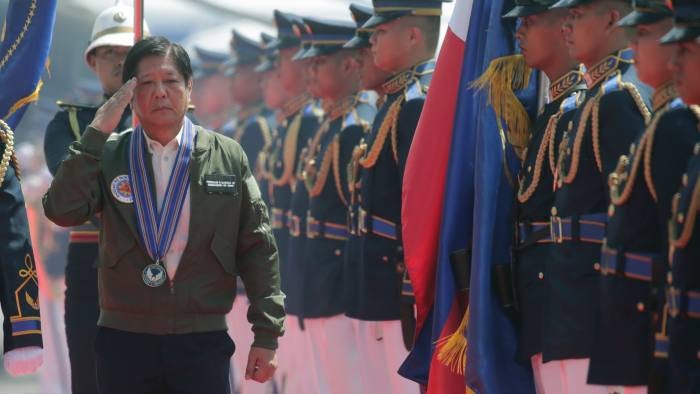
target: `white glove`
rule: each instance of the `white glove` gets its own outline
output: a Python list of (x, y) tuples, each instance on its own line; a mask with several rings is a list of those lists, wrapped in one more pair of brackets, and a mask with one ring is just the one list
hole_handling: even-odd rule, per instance
[(11, 376), (16, 377), (33, 373), (42, 365), (43, 357), (42, 348), (37, 346), (28, 346), (30, 347), (25, 347), (14, 349), (4, 354), (4, 368)]

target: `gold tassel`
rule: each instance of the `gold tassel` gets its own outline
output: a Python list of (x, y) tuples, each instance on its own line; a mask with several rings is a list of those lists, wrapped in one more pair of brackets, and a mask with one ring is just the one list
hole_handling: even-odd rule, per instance
[(40, 80), (38, 83), (36, 88), (34, 92), (27, 96), (22, 98), (15, 103), (10, 109), (8, 113), (4, 119), (7, 120), (11, 116), (18, 110), (24, 106), (30, 103), (37, 101), (39, 98), (39, 93), (43, 85), (43, 81)]
[(436, 343), (436, 350), (438, 353), (438, 361), (449, 368), (453, 372), (461, 375), (465, 375), (466, 365), (466, 354), (468, 346), (467, 339), (465, 335), (465, 331), (467, 327), (470, 313), (468, 307), (460, 324), (454, 333), (446, 337), (439, 339)]
[(526, 110), (514, 92), (528, 87), (532, 70), (527, 65), (522, 55), (513, 55), (493, 59), (486, 71), (470, 86), (478, 90), (487, 89), (489, 93), (489, 103), (498, 117), (504, 121), (507, 126), (507, 140), (514, 148), (520, 157), (526, 148), (530, 138), (531, 121)]

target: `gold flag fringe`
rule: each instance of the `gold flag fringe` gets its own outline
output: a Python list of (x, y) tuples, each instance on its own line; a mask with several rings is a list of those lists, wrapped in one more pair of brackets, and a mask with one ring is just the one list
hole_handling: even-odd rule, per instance
[(466, 353), (468, 346), (468, 342), (465, 334), (470, 315), (469, 308), (467, 308), (460, 324), (454, 333), (448, 336), (439, 339), (436, 343), (437, 359), (444, 365), (450, 368), (452, 372), (462, 375), (465, 375), (466, 363)]
[(526, 110), (514, 92), (528, 87), (532, 70), (526, 63), (522, 55), (512, 55), (494, 59), (484, 73), (472, 83), (471, 87), (479, 90), (487, 89), (489, 93), (488, 100), (497, 117), (503, 120), (507, 126), (507, 140), (513, 146), (520, 157), (526, 148), (530, 138), (531, 121)]

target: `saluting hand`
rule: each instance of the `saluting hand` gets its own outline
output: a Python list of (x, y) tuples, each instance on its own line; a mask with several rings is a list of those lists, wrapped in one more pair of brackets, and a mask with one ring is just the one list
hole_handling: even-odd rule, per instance
[(125, 109), (132, 99), (137, 82), (136, 76), (129, 80), (99, 108), (90, 126), (106, 134), (111, 134), (118, 126)]
[(273, 375), (277, 367), (277, 360), (276, 351), (257, 347), (251, 347), (245, 374), (245, 380), (253, 380), (260, 383), (263, 383), (269, 380)]

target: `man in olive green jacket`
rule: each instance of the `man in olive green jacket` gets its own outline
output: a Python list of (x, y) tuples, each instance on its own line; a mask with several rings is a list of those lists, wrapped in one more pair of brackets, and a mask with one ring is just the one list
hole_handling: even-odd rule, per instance
[[(223, 344), (218, 342), (226, 332), (225, 316), (230, 311), (236, 291), (236, 274), (242, 277), (250, 303), (248, 317), (255, 335), (251, 349), (246, 377), (258, 381), (268, 380), (276, 366), (275, 351), (284, 320), (283, 295), (280, 290), (278, 256), (265, 205), (242, 148), (232, 140), (197, 126), (189, 164), (188, 229), (184, 234), (186, 242), (175, 271), (171, 272), (167, 256), (154, 262), (142, 231), (144, 224), (137, 219), (135, 181), (130, 162), (130, 143), (135, 137), (135, 130), (112, 135), (106, 132), (129, 101), (141, 122), (148, 144), (158, 142), (166, 148), (174, 142), (177, 129), (177, 143), (183, 144), (184, 113), (191, 89), (191, 70), (185, 51), (161, 37), (152, 37), (135, 46), (127, 57), (124, 71), (127, 82), (101, 109), (80, 140), (72, 145), (70, 157), (63, 162), (43, 202), (46, 216), (58, 225), (67, 226), (83, 223), (95, 214), (100, 214), (103, 225), (100, 235), (98, 280), (101, 312), (98, 324), (101, 328), (96, 343), (100, 392), (146, 392), (153, 388), (167, 392), (186, 387), (185, 392), (226, 392), (228, 359), (224, 353), (217, 365), (207, 366), (211, 358), (220, 359), (222, 346), (233, 351), (227, 334)], [(168, 285), (160, 286), (147, 269), (156, 263), (166, 266), (151, 273), (166, 276)], [(154, 172), (159, 169), (147, 165), (146, 182), (155, 190)], [(160, 372), (156, 363), (171, 365), (170, 371)], [(140, 353), (125, 356), (126, 349), (131, 347)], [(144, 149), (147, 164), (154, 157)], [(163, 382), (161, 386), (150, 385), (154, 379)], [(211, 379), (212, 370), (221, 372)], [(220, 336), (208, 340), (207, 334)], [(165, 130), (163, 139), (157, 130)], [(157, 342), (161, 347), (148, 348)], [(184, 378), (181, 369), (189, 371)], [(163, 127), (172, 123), (177, 127)], [(203, 372), (192, 374), (193, 369)]]

